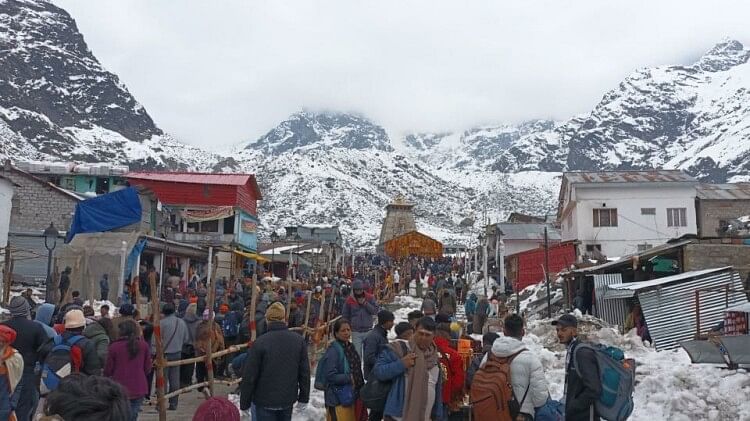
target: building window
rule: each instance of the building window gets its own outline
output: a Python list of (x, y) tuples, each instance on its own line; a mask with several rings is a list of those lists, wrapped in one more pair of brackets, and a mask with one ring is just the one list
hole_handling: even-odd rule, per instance
[(206, 232), (215, 233), (219, 231), (219, 225), (218, 220), (208, 220), (210, 221), (205, 221), (201, 222), (200, 231), (202, 232)]
[(603, 209), (593, 209), (593, 227), (614, 227), (618, 226), (617, 213), (617, 208), (605, 208)]
[(656, 209), (654, 208), (641, 208), (641, 215), (656, 215)]
[(686, 208), (667, 208), (667, 223), (668, 227), (687, 227)]
[(653, 245), (648, 243), (644, 243), (642, 244), (638, 244), (637, 247), (637, 251), (640, 252), (648, 250), (654, 247), (653, 246)]

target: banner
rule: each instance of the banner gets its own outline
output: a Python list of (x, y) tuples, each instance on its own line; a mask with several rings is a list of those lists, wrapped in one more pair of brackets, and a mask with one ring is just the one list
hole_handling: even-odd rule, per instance
[(241, 228), (242, 232), (247, 233), (255, 233), (257, 230), (257, 224), (254, 222), (249, 220), (245, 220), (243, 219), (241, 223)]
[(201, 222), (226, 218), (234, 215), (235, 211), (233, 206), (219, 206), (206, 209), (182, 210), (180, 213), (183, 219), (185, 219), (188, 223)]

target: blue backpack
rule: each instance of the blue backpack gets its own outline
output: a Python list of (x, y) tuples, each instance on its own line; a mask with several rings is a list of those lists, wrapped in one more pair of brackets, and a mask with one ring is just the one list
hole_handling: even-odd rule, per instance
[(240, 325), (241, 321), (239, 316), (237, 312), (233, 311), (227, 313), (222, 321), (222, 330), (224, 337), (228, 338), (237, 337), (239, 333)]
[(601, 418), (608, 421), (623, 421), (628, 419), (634, 408), (633, 395), (635, 383), (635, 359), (625, 359), (623, 351), (619, 348), (596, 344), (581, 343), (575, 348), (572, 358), (577, 374), (581, 377), (579, 369), (575, 363), (576, 359), (576, 353), (583, 348), (591, 349), (594, 353), (599, 371), (599, 379), (601, 386), (601, 394), (595, 404), (595, 409)]
[(538, 408), (535, 408), (535, 414), (534, 421), (562, 421), (565, 419), (565, 415), (564, 404), (558, 401), (551, 399), (549, 396), (545, 404)]
[(65, 341), (61, 335), (56, 335), (53, 339), (54, 346), (45, 358), (41, 368), (41, 378), (40, 391), (43, 396), (57, 388), (62, 378), (80, 370), (80, 362), (73, 361), (72, 348), (80, 341), (85, 338), (80, 335), (76, 335)]
[[(326, 360), (325, 353), (324, 356), (318, 361), (315, 374), (314, 385), (314, 389), (325, 391), (327, 387), (326, 378), (326, 374), (323, 367), (325, 366)], [(334, 341), (331, 346), (336, 347), (340, 359), (343, 360), (344, 368), (344, 372), (347, 373), (351, 370), (350, 369), (348, 362), (344, 355), (344, 351), (342, 346), (338, 342)]]

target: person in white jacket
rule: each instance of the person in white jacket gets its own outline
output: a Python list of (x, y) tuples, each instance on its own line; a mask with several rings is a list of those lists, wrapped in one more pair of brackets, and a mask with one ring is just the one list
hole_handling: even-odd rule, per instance
[(511, 381), (514, 394), (519, 403), (523, 400), (521, 407), (521, 412), (519, 416), (526, 420), (534, 420), (535, 409), (545, 404), (549, 395), (547, 382), (543, 367), (538, 357), (526, 348), (521, 340), (525, 333), (523, 318), (516, 314), (512, 314), (504, 319), (503, 335), (494, 341), (491, 351), (496, 357), (507, 357), (517, 353), (511, 364)]

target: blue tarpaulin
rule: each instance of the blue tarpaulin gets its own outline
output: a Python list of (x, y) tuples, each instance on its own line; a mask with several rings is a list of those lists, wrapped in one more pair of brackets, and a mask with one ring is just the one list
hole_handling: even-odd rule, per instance
[(146, 244), (146, 239), (140, 239), (133, 248), (127, 257), (125, 273), (123, 279), (125, 280), (129, 280), (133, 271), (134, 267)]
[(124, 189), (77, 203), (75, 214), (66, 238), (66, 243), (70, 242), (77, 233), (105, 232), (141, 221), (142, 210), (137, 191), (133, 187)]

